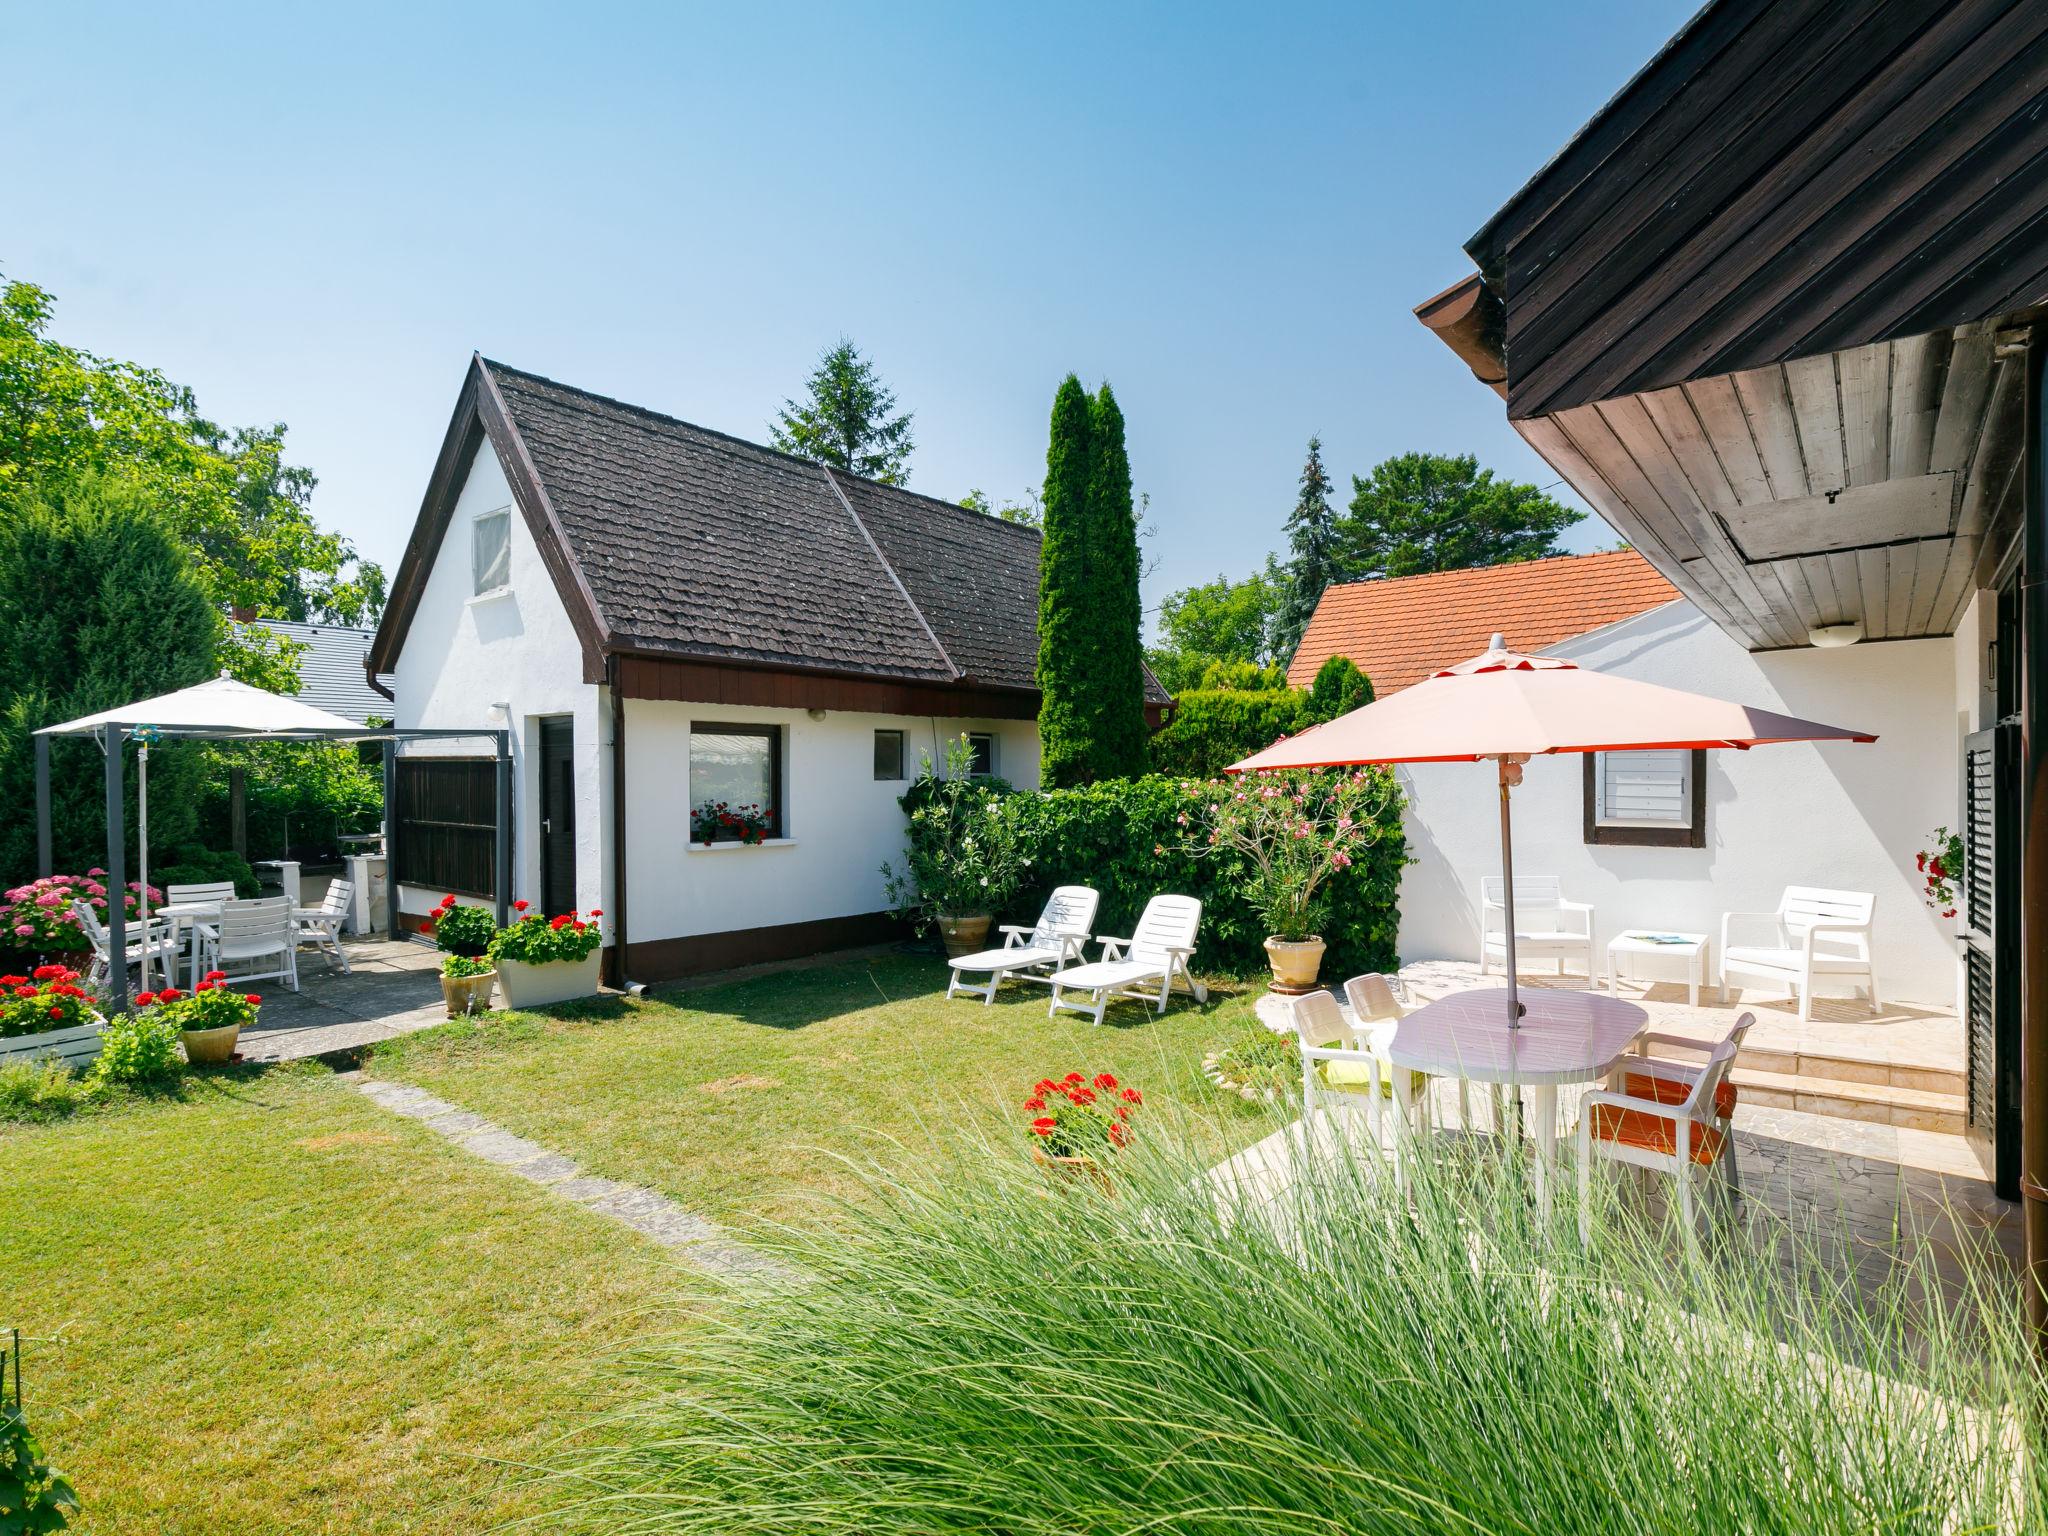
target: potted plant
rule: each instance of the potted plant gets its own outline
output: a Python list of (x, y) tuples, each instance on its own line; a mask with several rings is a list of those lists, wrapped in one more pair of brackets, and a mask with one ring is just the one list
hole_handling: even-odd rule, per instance
[(261, 1003), (261, 995), (236, 993), (227, 983), (226, 973), (217, 970), (207, 973), (190, 994), (171, 986), (153, 993), (139, 993), (135, 1000), (140, 1007), (153, 1009), (159, 1019), (178, 1028), (188, 1063), (196, 1064), (223, 1064), (231, 1061), (241, 1030), (255, 1022)]
[(503, 984), (506, 1007), (527, 1008), (593, 995), (598, 991), (598, 971), (602, 934), (598, 921), (603, 912), (593, 909), (587, 921), (573, 912), (550, 917), (528, 911), (528, 902), (514, 902), (515, 911), (523, 915), (492, 938), (489, 955)]
[(1923, 900), (1944, 919), (1954, 919), (1958, 914), (1958, 886), (1964, 876), (1965, 851), (1962, 838), (1945, 827), (1938, 827), (1930, 837), (1931, 847), (1918, 853), (1916, 860), (1918, 869), (1924, 883)]
[(696, 807), (691, 813), (692, 841), (708, 846), (718, 841), (734, 841), (749, 846), (757, 846), (767, 840), (773, 828), (772, 820), (760, 806), (753, 804), (734, 806), (724, 801), (713, 801)]
[(1042, 1078), (1023, 1103), (1033, 1160), (1050, 1172), (1093, 1177), (1106, 1188), (1110, 1185), (1101, 1160), (1122, 1150), (1130, 1143), (1132, 1121), (1144, 1102), (1140, 1090), (1120, 1084), (1114, 1075), (1104, 1071), (1091, 1078), (1076, 1070), (1059, 1079)]
[(1208, 849), (1243, 860), (1247, 899), (1269, 930), (1264, 943), (1276, 991), (1301, 994), (1315, 987), (1326, 945), (1320, 930), (1328, 914), (1326, 883), (1368, 847), (1391, 821), (1396, 790), (1384, 769), (1354, 769), (1249, 775), (1228, 786), (1187, 785), (1191, 797), (1208, 799)]
[(932, 921), (950, 956), (956, 957), (983, 949), (994, 912), (1009, 898), (1033, 861), (1023, 855), (1019, 821), (1002, 788), (978, 783), (972, 773), (973, 752), (964, 732), (947, 750), (946, 777), (938, 778), (926, 757), (916, 784), (903, 798), (909, 822), (905, 867), (882, 866), (888, 894), (899, 914), (915, 922)]
[(448, 1017), (453, 1018), (490, 1010), (497, 972), (486, 957), (498, 928), (491, 913), (483, 907), (459, 905), (453, 895), (448, 893), (434, 911), (434, 930), (438, 946), (445, 952), (439, 981)]
[(38, 966), (28, 975), (0, 975), (0, 1061), (54, 1054), (66, 1059), (74, 1055), (71, 1045), (88, 1052), (94, 1047), (87, 1043), (105, 1024), (90, 993), (81, 984), (82, 974), (62, 964), (51, 963)]

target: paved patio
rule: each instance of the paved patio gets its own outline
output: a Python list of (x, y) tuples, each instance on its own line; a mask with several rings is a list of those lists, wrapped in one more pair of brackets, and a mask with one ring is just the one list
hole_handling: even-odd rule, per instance
[(251, 984), (264, 998), (257, 1026), (241, 1034), (238, 1050), (245, 1061), (281, 1062), (336, 1053), (423, 1029), (447, 1019), (438, 982), (439, 953), (430, 946), (408, 940), (365, 938), (344, 941), (351, 969), (345, 975), (328, 959), (309, 950), (300, 951), (298, 993), (278, 981)]

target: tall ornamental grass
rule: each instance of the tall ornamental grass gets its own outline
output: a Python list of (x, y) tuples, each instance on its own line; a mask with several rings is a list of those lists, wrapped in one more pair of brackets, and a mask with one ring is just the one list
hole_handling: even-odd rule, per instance
[(750, 1533), (1371, 1533), (1942, 1533), (2039, 1528), (2038, 1430), (2011, 1410), (2036, 1392), (2010, 1272), (1940, 1276), (1926, 1257), (1855, 1285), (1832, 1248), (1750, 1217), (1740, 1238), (1693, 1256), (1670, 1228), (1627, 1218), (1602, 1194), (1594, 1244), (1581, 1250), (1566, 1188), (1547, 1236), (1536, 1233), (1522, 1169), (1487, 1155), (1417, 1167), (1404, 1195), (1381, 1168), (1347, 1154), (1292, 1155), (1290, 1190), (1223, 1192), (1182, 1154), (1140, 1147), (1116, 1160), (1114, 1186), (1042, 1176), (1007, 1148), (983, 1148), (907, 1183), (876, 1173), (867, 1197), (815, 1226), (773, 1234), (779, 1257), (803, 1278), (737, 1292), (660, 1360), (672, 1391), (607, 1432), (629, 1448), (585, 1453), (567, 1471), (583, 1511), (618, 1531)]

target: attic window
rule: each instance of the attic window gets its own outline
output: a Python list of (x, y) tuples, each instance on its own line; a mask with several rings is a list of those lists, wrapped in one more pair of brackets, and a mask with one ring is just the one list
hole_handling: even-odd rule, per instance
[(472, 522), (473, 591), (476, 596), (483, 596), (507, 589), (510, 584), (510, 507), (479, 514)]

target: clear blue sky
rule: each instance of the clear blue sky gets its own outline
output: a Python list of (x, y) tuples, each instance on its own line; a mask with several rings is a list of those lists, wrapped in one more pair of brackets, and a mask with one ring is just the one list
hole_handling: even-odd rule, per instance
[[(1500, 403), (1410, 316), (1411, 306), (1469, 271), (1461, 243), (1680, 26), (1693, 0), (1581, 0), (1569, 7), (1440, 0), (1325, 7), (1130, 5), (423, 6), (8, 6), (0, 270), (54, 290), (61, 339), (163, 369), (225, 422), (287, 421), (292, 457), (320, 475), (315, 515), (395, 565), (471, 351), (756, 440), (828, 342), (851, 335), (917, 416), (912, 486), (931, 494), (1014, 493), (1042, 478), (1046, 412), (1062, 374), (1112, 380), (1129, 421), (1131, 461), (1159, 528), (1147, 598), (1221, 572), (1243, 574), (1279, 543), (1307, 436), (1320, 432), (1338, 481), (1406, 448), (1466, 452), (1520, 479), (1555, 478), (1506, 426)], [(1574, 547), (1610, 538), (1589, 518)]]

